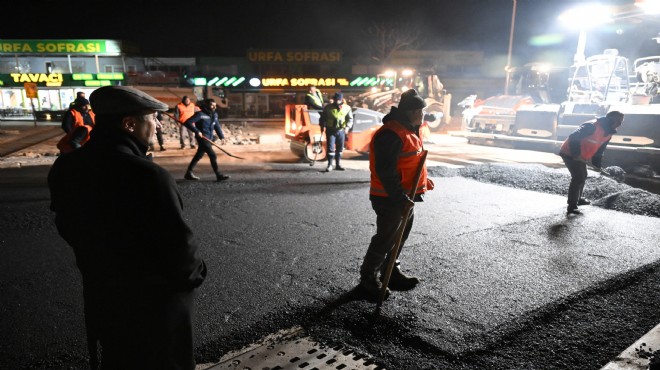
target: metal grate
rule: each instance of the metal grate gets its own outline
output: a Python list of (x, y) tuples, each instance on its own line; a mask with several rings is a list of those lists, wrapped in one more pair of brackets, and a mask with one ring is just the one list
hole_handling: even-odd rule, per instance
[(383, 370), (384, 368), (373, 361), (370, 357), (357, 353), (341, 344), (334, 344), (326, 345), (315, 341), (310, 337), (304, 336), (304, 332), (301, 328), (297, 327), (271, 335), (239, 352), (225, 355), (220, 362), (206, 369), (209, 370), (232, 369), (249, 370), (286, 370), (290, 369), (307, 370), (342, 369), (349, 370)]

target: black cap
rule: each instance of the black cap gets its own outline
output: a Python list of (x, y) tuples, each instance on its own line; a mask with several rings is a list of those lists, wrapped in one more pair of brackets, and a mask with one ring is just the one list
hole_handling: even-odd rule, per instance
[(164, 103), (139, 90), (130, 87), (122, 86), (107, 86), (96, 89), (90, 96), (91, 104), (96, 115), (132, 114), (148, 110), (157, 111), (168, 111), (168, 106)]
[(422, 109), (427, 106), (425, 102), (415, 89), (409, 89), (401, 95), (400, 101), (398, 105), (398, 109), (406, 111), (412, 111)]
[(88, 100), (82, 97), (79, 97), (75, 99), (74, 104), (77, 106), (82, 106), (89, 105), (90, 103)]
[(342, 92), (339, 91), (334, 94), (334, 101), (339, 104), (343, 103), (343, 96)]

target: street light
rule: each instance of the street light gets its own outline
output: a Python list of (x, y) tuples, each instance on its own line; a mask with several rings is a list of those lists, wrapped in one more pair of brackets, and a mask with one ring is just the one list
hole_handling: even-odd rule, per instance
[(510, 27), (509, 44), (508, 49), (507, 64), (505, 68), (506, 72), (505, 90), (504, 93), (508, 95), (509, 88), (511, 69), (512, 49), (515, 21), (517, 4), (517, 0), (513, 0), (513, 6), (511, 23)]
[(600, 4), (585, 4), (570, 9), (561, 14), (558, 18), (562, 23), (571, 28), (577, 28), (579, 31), (579, 36), (577, 48), (574, 57), (574, 63), (579, 63), (584, 62), (586, 58), (585, 54), (586, 44), (586, 30), (605, 23), (609, 23), (613, 21), (612, 17), (613, 13), (611, 8)]

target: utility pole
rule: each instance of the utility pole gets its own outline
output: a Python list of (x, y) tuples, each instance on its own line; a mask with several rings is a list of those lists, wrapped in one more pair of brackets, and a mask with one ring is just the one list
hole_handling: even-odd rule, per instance
[(512, 65), (511, 67), (512, 51), (513, 39), (515, 24), (516, 12), (517, 4), (517, 0), (513, 0), (513, 6), (511, 23), (510, 27), (509, 44), (508, 49), (507, 64), (505, 68), (506, 70), (506, 74), (505, 89), (504, 94), (509, 94), (509, 86), (511, 71)]

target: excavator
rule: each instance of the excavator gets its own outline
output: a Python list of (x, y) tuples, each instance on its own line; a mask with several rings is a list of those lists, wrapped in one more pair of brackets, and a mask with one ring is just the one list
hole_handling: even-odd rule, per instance
[(424, 122), (430, 129), (436, 131), (450, 122), (451, 95), (444, 88), (444, 86), (436, 74), (432, 70), (420, 71), (405, 70), (400, 73), (394, 74), (394, 80), (387, 78), (380, 79), (380, 85), (368, 91), (350, 99), (349, 104), (354, 107), (366, 108), (384, 113), (388, 112), (390, 106), (398, 104), (401, 94), (411, 88), (415, 88), (421, 96), (425, 99), (427, 106), (425, 109), (432, 119)]

